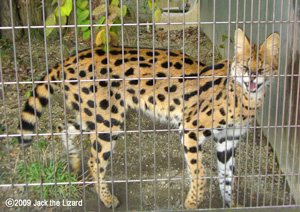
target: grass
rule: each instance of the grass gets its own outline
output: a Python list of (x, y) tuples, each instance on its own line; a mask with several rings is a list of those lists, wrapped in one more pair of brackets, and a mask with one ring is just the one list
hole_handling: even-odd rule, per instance
[[(26, 177), (27, 183), (41, 183), (70, 182), (77, 182), (77, 176), (73, 174), (69, 174), (67, 166), (67, 163), (65, 159), (60, 161), (61, 162), (57, 162), (53, 159), (49, 160), (39, 161), (33, 161), (27, 164), (26, 165), (26, 169), (24, 164), (22, 164), (17, 167), (15, 176), (18, 183), (25, 183), (25, 175)], [(71, 194), (71, 196), (75, 198), (79, 196), (79, 185), (44, 185), (42, 186), (30, 186), (29, 188), (34, 190), (38, 192), (42, 191), (43, 197), (45, 199), (53, 198), (56, 197), (61, 199), (69, 197), (69, 191)]]

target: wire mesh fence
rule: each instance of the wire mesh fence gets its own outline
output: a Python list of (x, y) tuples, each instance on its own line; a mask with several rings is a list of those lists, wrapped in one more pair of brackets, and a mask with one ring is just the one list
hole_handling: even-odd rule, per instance
[[(162, 1), (158, 4), (153, 1), (63, 1), (53, 2), (45, 1), (37, 2), (8, 0), (3, 2), (0, 32), (1, 116), (0, 131), (1, 151), (0, 198), (2, 211), (31, 211), (35, 210), (72, 211), (150, 211), (221, 210), (225, 208), (262, 210), (273, 209), (299, 210), (299, 161), (299, 95), (300, 91), (299, 62), (299, 2), (287, 0), (275, 1), (190, 1), (184, 2)], [(15, 4), (23, 4), (17, 12)]]

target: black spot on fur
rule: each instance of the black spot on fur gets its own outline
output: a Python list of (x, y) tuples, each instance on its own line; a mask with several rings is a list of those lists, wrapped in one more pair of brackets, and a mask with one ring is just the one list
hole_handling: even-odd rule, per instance
[(171, 105), (169, 108), (169, 109), (171, 112), (175, 110), (175, 107)]
[(97, 55), (101, 56), (105, 55), (105, 51), (101, 49), (96, 49), (96, 51), (95, 51)]
[(208, 107), (208, 105), (206, 105), (202, 110), (201, 112), (204, 112)]
[(194, 63), (193, 60), (192, 60), (189, 58), (185, 58), (184, 62), (187, 64), (192, 65)]
[(109, 142), (110, 142), (110, 133), (101, 133), (98, 135), (99, 139)]
[(125, 73), (125, 76), (129, 76), (134, 74), (134, 69), (133, 68), (129, 68)]
[(128, 52), (131, 54), (137, 54), (138, 53), (137, 50), (129, 50)]
[(217, 152), (217, 157), (220, 162), (224, 164), (232, 157), (232, 149), (228, 150), (227, 151), (226, 158), (225, 155), (225, 151), (221, 152)]
[(173, 100), (176, 105), (180, 105), (181, 103), (179, 99), (176, 98), (174, 99)]
[(107, 65), (108, 61), (107, 62), (107, 58), (104, 59), (100, 62), (105, 65)]
[(102, 146), (99, 142), (95, 140), (93, 143), (93, 147), (97, 152), (101, 152), (102, 148)]
[(197, 120), (194, 120), (192, 123), (193, 126), (197, 126)]
[(82, 90), (83, 93), (88, 94), (89, 94), (89, 89), (85, 87), (83, 87)]
[(160, 101), (164, 101), (165, 100), (165, 96), (162, 94), (158, 94), (157, 97)]
[(100, 81), (99, 84), (101, 87), (107, 87), (108, 84), (107, 81)]
[(95, 104), (94, 105), (94, 101), (90, 100), (88, 100), (87, 103), (88, 106), (92, 108), (94, 108)]
[(108, 160), (110, 156), (111, 152), (109, 151), (104, 153), (103, 154), (103, 158), (104, 160)]
[(90, 73), (91, 72), (93, 71), (93, 65), (91, 65), (93, 64), (89, 65), (88, 69)]
[(80, 99), (78, 94), (74, 94), (74, 96), (75, 100), (79, 102), (79, 100), (82, 104), (83, 100), (81, 98)]
[(223, 119), (218, 123), (224, 125), (226, 124), (226, 121)]
[(41, 112), (40, 112), (36, 110), (31, 106), (27, 103), (29, 102), (27, 102), (25, 107), (23, 111), (23, 112), (27, 112), (33, 115), (35, 115), (35, 111), (36, 111), (36, 115), (39, 117), (41, 117)]
[(134, 96), (132, 97), (132, 101), (136, 104), (138, 104), (138, 98)]
[(88, 116), (92, 116), (93, 114), (88, 108), (84, 108), (84, 111)]
[(159, 72), (159, 74), (158, 72), (156, 76), (159, 77), (166, 77), (165, 73)]
[(118, 108), (114, 105), (112, 105), (111, 110), (111, 112), (116, 114), (117, 112), (118, 114)]
[(177, 69), (181, 69), (182, 68), (182, 64), (178, 62), (177, 61), (174, 65), (175, 68)]
[[(75, 82), (70, 82), (71, 85), (75, 85), (79, 82), (77, 81), (73, 81)], [(71, 78), (68, 80), (77, 80), (77, 78)]]
[(177, 86), (176, 85), (172, 85), (169, 90), (169, 87), (166, 87), (164, 88), (166, 92), (170, 91), (171, 92), (175, 92), (177, 90)]
[(87, 127), (91, 130), (95, 130), (95, 123), (90, 121), (87, 121), (86, 123)]
[(123, 108), (124, 104), (124, 101), (122, 100), (121, 99), (120, 104)]
[(153, 85), (155, 82), (155, 80), (148, 80), (146, 83), (146, 85), (150, 86), (154, 86)]
[(132, 80), (128, 82), (130, 83), (129, 84), (133, 85), (137, 85), (138, 84), (138, 80)]
[(96, 94), (97, 90), (97, 86), (91, 85), (89, 89), (92, 93), (95, 92)]
[(132, 94), (135, 94), (135, 90), (133, 89), (127, 89), (127, 93), (128, 92)]
[(170, 62), (167, 61), (163, 63), (160, 65), (164, 68), (167, 68), (172, 66), (173, 64), (174, 63)]
[(73, 109), (79, 111), (79, 105), (77, 103), (73, 102), (72, 101), (72, 105)]
[(193, 159), (189, 162), (192, 164), (196, 164), (197, 162), (197, 160), (195, 159)]
[[(153, 65), (153, 59), (151, 59), (150, 58), (149, 63), (152, 63)], [(157, 62), (157, 58), (155, 58), (154, 61), (155, 64)]]
[[(197, 79), (194, 77), (198, 77), (198, 74), (196, 73), (192, 73), (194, 74), (188, 74), (184, 75), (184, 78), (183, 75), (180, 77), (183, 77), (178, 80), (181, 84), (182, 83), (184, 79), (185, 81), (188, 80), (192, 80)], [(187, 78), (187, 77), (191, 77), (192, 78)]]
[(96, 118), (97, 123), (101, 123), (105, 120), (104, 119), (99, 113), (98, 115), (97, 113)]
[(113, 87), (119, 87), (120, 86), (120, 82), (116, 81), (113, 81), (111, 85)]
[(196, 132), (190, 132), (189, 134), (189, 138), (193, 139), (193, 140), (197, 141), (197, 137), (195, 133)]
[(31, 131), (35, 129), (35, 126), (31, 123), (28, 122), (24, 120), (21, 120), (22, 125), (22, 129), (25, 130), (30, 130)]
[(222, 96), (222, 92), (221, 90), (217, 96), (216, 95), (216, 100), (219, 100)]
[(121, 98), (121, 96), (118, 92), (117, 94), (116, 92), (115, 97), (117, 100)]
[(224, 108), (220, 108), (220, 110), (219, 110), (221, 114), (221, 115), (225, 116), (226, 114), (224, 110)]
[[(169, 52), (169, 55), (172, 56), (179, 56), (179, 55), (173, 52)], [(165, 53), (168, 55), (168, 52)]]
[[(153, 52), (152, 51), (148, 51), (147, 53), (146, 51), (146, 55), (151, 57), (152, 56), (153, 58)], [(154, 53), (155, 57), (156, 56), (160, 55), (160, 53), (156, 51)]]
[(107, 69), (106, 68), (102, 68), (100, 71), (101, 74), (103, 75), (107, 73)]
[(211, 109), (206, 113), (209, 117), (212, 113), (212, 109)]
[[(54, 92), (54, 90), (52, 86), (51, 85), (50, 83), (50, 93), (53, 94)], [(48, 84), (45, 84), (46, 89), (49, 90), (48, 88)]]
[(75, 72), (76, 71), (72, 68), (71, 68), (66, 69), (70, 72), (68, 73), (74, 74)]
[(64, 87), (65, 91), (69, 91), (70, 90), (68, 85), (64, 85)]
[[(200, 73), (201, 74), (203, 74), (207, 72), (208, 71), (212, 70), (213, 68), (212, 66), (208, 66), (204, 68)], [(222, 69), (224, 66), (224, 64), (222, 63), (218, 64), (217, 64), (214, 66), (214, 70)]]
[[(121, 59), (117, 59), (119, 60), (116, 60), (114, 64), (116, 65), (114, 66), (119, 66), (123, 64), (123, 60)], [(125, 63), (129, 61), (126, 57), (124, 60)]]
[(100, 101), (100, 107), (104, 110), (106, 110), (108, 107), (109, 103), (105, 98), (104, 100)]
[(141, 89), (143, 90), (140, 90), (140, 94), (143, 95), (145, 93), (145, 89)]
[(238, 107), (238, 98), (235, 94), (234, 98), (235, 100), (235, 107)]
[(140, 63), (140, 67), (151, 68), (151, 65), (150, 65), (146, 63)]
[(81, 70), (79, 74), (80, 77), (85, 77), (86, 76), (86, 72), (83, 70)]
[(148, 99), (149, 102), (153, 104), (154, 101), (153, 96), (150, 96)]
[(211, 136), (211, 131), (209, 130), (205, 130), (204, 132), (203, 130), (203, 134), (206, 138), (207, 137)]
[(197, 153), (197, 148), (198, 147), (194, 146), (189, 148), (189, 152), (193, 153)]

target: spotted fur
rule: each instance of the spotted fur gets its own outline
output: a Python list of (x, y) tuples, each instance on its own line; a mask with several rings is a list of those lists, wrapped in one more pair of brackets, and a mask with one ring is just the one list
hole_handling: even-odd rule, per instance
[[(95, 181), (104, 181), (107, 163), (118, 136), (118, 131), (123, 128), (124, 111), (128, 108), (140, 109), (151, 116), (155, 115), (158, 119), (171, 122), (181, 130), (181, 138), (186, 159), (191, 177), (191, 186), (185, 202), (185, 208), (193, 209), (198, 207), (203, 197), (205, 185), (204, 172), (201, 161), (202, 146), (205, 140), (212, 136), (216, 143), (220, 189), (226, 205), (231, 206), (232, 177), (234, 170), (234, 150), (250, 120), (254, 118), (256, 109), (261, 104), (266, 85), (271, 81), (271, 77), (277, 70), (277, 60), (279, 44), (279, 34), (271, 34), (258, 50), (254, 44), (252, 47), (241, 29), (236, 31), (236, 49), (235, 56), (232, 61), (223, 60), (213, 66), (206, 66), (201, 62), (189, 56), (176, 51), (129, 48), (112, 47), (108, 54), (99, 47), (83, 51), (57, 64), (49, 71), (49, 75), (43, 77), (28, 100), (22, 113), (22, 119), (19, 128), (22, 135), (19, 140), (26, 146), (32, 141), (31, 135), (34, 131), (36, 120), (35, 115), (40, 118), (42, 110), (48, 103), (49, 94), (54, 93), (55, 87), (60, 86), (64, 92), (67, 105), (74, 111), (75, 119), (68, 122), (67, 126), (59, 126), (60, 131), (69, 133), (70, 137), (62, 136), (62, 140), (69, 153), (74, 171), (80, 171), (80, 161), (73, 142), (75, 134), (83, 131), (90, 131), (91, 155), (88, 164)], [(117, 197), (111, 195), (107, 185), (103, 183), (95, 186), (103, 203), (108, 207), (116, 207), (119, 203)]]

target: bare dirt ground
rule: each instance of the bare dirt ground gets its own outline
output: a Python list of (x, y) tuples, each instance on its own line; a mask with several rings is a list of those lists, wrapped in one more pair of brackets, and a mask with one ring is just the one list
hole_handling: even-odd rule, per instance
[[(119, 138), (112, 157), (114, 162), (108, 165), (107, 180), (113, 180), (112, 188), (115, 195), (118, 196), (121, 204), (115, 211), (125, 211), (178, 210), (182, 209), (189, 185), (188, 177), (184, 160), (183, 151), (177, 132), (153, 132), (154, 129), (170, 129), (169, 125), (155, 122), (145, 115), (129, 110), (126, 117), (126, 133)], [(59, 37), (47, 40), (47, 59), (45, 55), (45, 46), (43, 41), (32, 41), (30, 46), (27, 38), (16, 43), (16, 57), (14, 58), (13, 49), (11, 44), (2, 45), (1, 72), (3, 82), (14, 82), (18, 79), (20, 85), (11, 84), (1, 85), (0, 135), (15, 134), (19, 120), (19, 106), (25, 103), (27, 93), (31, 91), (33, 85), (23, 83), (31, 80), (31, 73), (35, 81), (46, 73), (46, 59), (50, 67), (61, 59), (61, 51), (65, 57), (75, 52), (76, 42), (74, 38), (74, 31), (68, 30), (62, 41), (63, 50), (60, 46)], [(278, 176), (280, 173), (279, 168), (274, 158), (274, 154), (266, 138), (262, 136), (261, 131), (257, 128), (248, 133), (237, 148), (235, 185), (236, 201), (241, 207), (289, 204), (290, 200), (289, 190), (283, 177)], [(18, 176), (17, 167), (25, 161), (29, 162), (34, 160), (47, 161), (51, 158), (59, 161), (65, 158), (65, 151), (58, 137), (40, 136), (39, 141), (46, 144), (39, 151), (36, 144), (23, 150), (12, 137), (0, 137), (0, 184), (23, 183)], [(170, 49), (183, 50), (183, 42), (185, 47), (185, 53), (197, 58), (199, 45), (199, 52), (201, 60), (210, 65), (214, 55), (216, 61), (222, 59), (213, 50), (213, 45), (207, 37), (201, 33), (198, 41), (198, 30), (190, 28), (186, 30), (183, 38), (183, 31), (172, 31), (168, 42), (168, 34), (159, 30), (155, 33), (155, 48), (167, 48), (169, 43)], [(223, 205), (217, 181), (216, 155), (213, 142), (207, 141), (203, 148), (203, 163), (208, 177), (204, 199), (200, 206), (202, 208), (221, 208)], [(37, 210), (56, 211), (67, 211), (71, 208), (64, 206), (54, 207), (28, 207), (8, 208), (4, 205), (6, 198), (39, 200), (42, 193), (27, 187), (4, 187), (0, 186), (0, 210), (9, 211), (33, 211)], [(51, 101), (51, 120), (47, 109), (39, 122), (39, 133), (51, 133), (50, 126), (65, 119), (63, 103), (60, 94), (55, 94)], [(94, 187), (90, 185), (84, 187), (78, 186), (77, 197), (72, 197), (72, 200), (83, 200), (85, 204), (81, 207), (73, 207), (71, 211), (94, 211), (98, 210), (109, 211), (98, 199)], [(123, 46), (153, 47), (153, 34), (147, 32), (145, 27), (140, 27), (139, 40), (137, 36), (136, 27), (124, 27)], [(92, 181), (88, 173), (87, 161), (90, 147), (87, 136), (83, 136), (83, 169), (85, 181)], [(78, 39), (78, 50), (88, 47), (87, 43)], [(73, 111), (68, 111), (68, 118)], [(139, 130), (150, 130), (146, 133)], [(77, 146), (81, 148), (80, 140)], [(67, 197), (69, 192), (65, 190)]]

